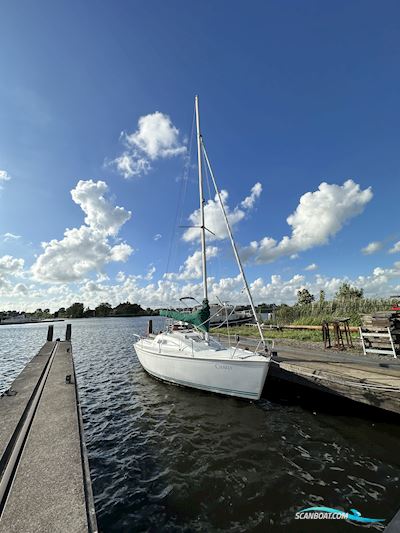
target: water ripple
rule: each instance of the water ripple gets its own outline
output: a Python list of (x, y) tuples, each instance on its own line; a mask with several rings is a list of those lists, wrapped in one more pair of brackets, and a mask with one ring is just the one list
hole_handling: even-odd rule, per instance
[[(396, 510), (400, 494), (399, 469), (400, 428), (385, 423), (375, 424), (349, 416), (315, 415), (297, 406), (284, 406), (264, 400), (254, 403), (166, 385), (151, 378), (142, 369), (132, 349), (135, 333), (144, 332), (145, 319), (92, 319), (73, 321), (73, 346), (99, 526), (104, 532), (200, 532), (227, 531), (231, 533), (247, 531), (300, 532), (299, 523), (293, 519), (296, 511), (306, 506), (322, 504), (347, 509), (354, 507), (366, 516), (390, 518)], [(46, 328), (39, 325), (0, 328), (0, 354), (1, 360), (0, 389), (8, 386), (43, 340)], [(325, 521), (322, 528), (328, 532), (339, 531), (336, 522)], [(321, 531), (321, 523), (308, 522), (306, 532)], [(60, 336), (65, 324), (56, 326), (56, 336)], [(155, 319), (155, 328), (161, 328), (162, 319)], [(341, 523), (341, 531), (355, 526)], [(374, 530), (381, 530), (382, 526), (374, 525)]]

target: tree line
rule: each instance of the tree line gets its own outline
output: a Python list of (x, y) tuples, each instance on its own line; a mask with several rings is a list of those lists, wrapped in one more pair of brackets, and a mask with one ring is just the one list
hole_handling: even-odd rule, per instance
[[(305, 324), (319, 324), (324, 320), (337, 316), (349, 316), (352, 324), (358, 326), (361, 322), (361, 314), (382, 310), (388, 310), (392, 308), (394, 302), (387, 298), (365, 298), (363, 289), (352, 286), (344, 281), (340, 286), (331, 301), (326, 300), (325, 290), (320, 290), (318, 299), (307, 289), (297, 290), (297, 302), (293, 305), (269, 303), (261, 303), (256, 308), (258, 313), (267, 313), (271, 315), (268, 321), (284, 324), (294, 323)], [(125, 316), (152, 316), (160, 314), (157, 309), (145, 308), (136, 303), (132, 304), (128, 301), (113, 307), (107, 302), (101, 303), (93, 309), (86, 307), (81, 302), (77, 302), (66, 308), (62, 307), (53, 314), (49, 309), (38, 309), (32, 313), (27, 313), (14, 311), (0, 312), (0, 318), (11, 317), (23, 315), (40, 319), (53, 318), (79, 318)]]
[[(334, 296), (334, 300), (341, 302), (346, 302), (363, 299), (364, 292), (362, 288), (352, 287), (349, 283), (343, 282), (340, 286)], [(310, 304), (315, 301), (315, 296), (306, 289), (302, 289), (297, 292), (297, 305), (305, 305)], [(319, 302), (325, 302), (325, 291), (320, 289), (319, 298)]]
[(103, 317), (111, 317), (115, 316), (126, 317), (149, 316), (159, 315), (159, 311), (149, 308), (142, 308), (139, 304), (127, 302), (118, 304), (116, 307), (113, 307), (107, 302), (100, 303), (96, 308), (85, 307), (84, 303), (77, 302), (68, 307), (62, 307), (52, 314), (48, 308), (43, 309), (38, 307), (33, 313), (13, 311), (0, 311), (0, 318), (23, 316), (40, 319), (61, 318), (80, 318)]
[(139, 304), (127, 302), (121, 303), (114, 307), (113, 307), (107, 302), (103, 302), (93, 309), (87, 307), (85, 308), (83, 303), (77, 302), (66, 308), (62, 307), (54, 313), (54, 318), (79, 318), (102, 317), (110, 317), (115, 316), (126, 317), (151, 316), (158, 315), (158, 310), (154, 310), (150, 308), (143, 309)]

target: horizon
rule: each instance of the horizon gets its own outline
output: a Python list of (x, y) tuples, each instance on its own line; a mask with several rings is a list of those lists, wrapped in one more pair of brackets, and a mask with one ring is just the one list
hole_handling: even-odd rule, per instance
[[(283, 305), (296, 306), (313, 306), (317, 307), (321, 305), (331, 304), (335, 302), (345, 305), (350, 305), (354, 303), (360, 303), (360, 305), (367, 302), (372, 303), (374, 302), (385, 301), (386, 305), (394, 305), (400, 299), (400, 295), (393, 295), (381, 298), (365, 297), (365, 295), (347, 297), (343, 302), (343, 299), (334, 295), (330, 299), (325, 297), (321, 302), (319, 294), (318, 300), (315, 294), (310, 293), (314, 300), (306, 304), (296, 301), (291, 304), (279, 303), (263, 301), (255, 305), (256, 309), (263, 307), (272, 308), (277, 308)], [(57, 309), (52, 309), (46, 306), (42, 308), (38, 308), (33, 311), (28, 311), (24, 309), (0, 309), (0, 314), (3, 313), (33, 314), (38, 311), (43, 312), (49, 310), (49, 314), (54, 314), (63, 309), (66, 310), (70, 307), (77, 304), (83, 305), (85, 312), (94, 311), (99, 307), (103, 305), (111, 305), (111, 310), (115, 310), (118, 307), (125, 304), (136, 305), (145, 310), (158, 311), (168, 306), (154, 307), (145, 306), (139, 302), (121, 301), (113, 306), (107, 302), (99, 302), (92, 306), (87, 306), (85, 302), (77, 301), (68, 306), (62, 306)], [(244, 300), (236, 304), (230, 304), (226, 301), (227, 307), (232, 306), (236, 308), (251, 308), (251, 305)], [(181, 304), (173, 307), (184, 309), (192, 309), (201, 304), (198, 303), (193, 306), (185, 306)], [(221, 305), (216, 301), (214, 302), (210, 301), (210, 305)]]

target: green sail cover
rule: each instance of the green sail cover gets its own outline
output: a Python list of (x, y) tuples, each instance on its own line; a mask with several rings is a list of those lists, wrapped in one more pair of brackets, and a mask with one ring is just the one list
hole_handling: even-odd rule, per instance
[(207, 299), (203, 300), (201, 309), (192, 313), (188, 313), (175, 311), (171, 310), (160, 310), (159, 315), (167, 317), (172, 318), (197, 326), (201, 330), (206, 331), (210, 330), (209, 329), (210, 307)]

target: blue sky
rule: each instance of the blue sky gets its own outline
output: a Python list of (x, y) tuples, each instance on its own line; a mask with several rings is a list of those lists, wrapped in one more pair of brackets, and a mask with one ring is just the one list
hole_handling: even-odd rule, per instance
[[(194, 3), (181, 1), (57, 2), (6, 1), (2, 2), (0, 68), (0, 307), (30, 308), (65, 305), (77, 300), (92, 305), (107, 300), (113, 303), (128, 299), (151, 305), (175, 304), (181, 294), (201, 295), (198, 275), (197, 239), (182, 240), (183, 230), (173, 228), (192, 125), (194, 94), (200, 94), (203, 133), (220, 187), (228, 192), (227, 205), (240, 219), (234, 225), (236, 239), (247, 261), (246, 269), (257, 301), (293, 301), (297, 289), (307, 285), (314, 293), (323, 288), (332, 295), (343, 278), (364, 287), (371, 296), (400, 292), (400, 230), (398, 222), (399, 172), (400, 7), (397, 2), (342, 1), (330, 2), (227, 1)], [(239, 302), (241, 285), (224, 239), (211, 242), (210, 275), (213, 295)], [(125, 179), (116, 161), (124, 154), (152, 168)], [(191, 168), (183, 210), (184, 223), (197, 206), (195, 169)], [(125, 209), (117, 229), (100, 223), (93, 212), (105, 206), (103, 216), (115, 219), (115, 205)], [(262, 186), (249, 209), (240, 205), (257, 182)], [(168, 278), (164, 278), (173, 230), (175, 237)], [(79, 187), (80, 205), (70, 197), (80, 180), (87, 183)], [(67, 228), (78, 230), (76, 235), (63, 236)], [(91, 212), (85, 225), (82, 206)], [(286, 219), (296, 213), (292, 227)], [(329, 186), (315, 195), (323, 182)], [(104, 181), (106, 189), (93, 184)]]

